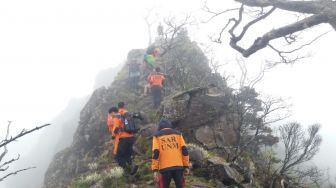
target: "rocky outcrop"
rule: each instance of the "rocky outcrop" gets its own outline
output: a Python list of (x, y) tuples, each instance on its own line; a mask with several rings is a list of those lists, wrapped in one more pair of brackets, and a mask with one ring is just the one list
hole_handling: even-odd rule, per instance
[(172, 119), (177, 129), (178, 129), (186, 135), (190, 141), (194, 141), (203, 145), (210, 149), (232, 145), (236, 142), (236, 135), (235, 130), (238, 125), (235, 116), (235, 112), (230, 110), (231, 108), (232, 97), (230, 93), (223, 91), (217, 95), (214, 95), (208, 92), (208, 88), (193, 88), (193, 89), (179, 93), (164, 101), (162, 109), (162, 116)]
[[(187, 143), (193, 142), (214, 152), (211, 158), (204, 153), (194, 152), (191, 157), (194, 163), (195, 173), (198, 169), (200, 175), (209, 178), (216, 179), (221, 185), (237, 185), (247, 180), (234, 166), (225, 162), (225, 158), (220, 156), (221, 153), (216, 153), (216, 149), (234, 145), (237, 141), (236, 130), (238, 126), (236, 112), (232, 106), (234, 99), (229, 88), (226, 87), (225, 81), (216, 75), (212, 74), (207, 64), (206, 58), (203, 54), (199, 55), (201, 60), (193, 64), (195, 53), (200, 53), (199, 49), (195, 48), (188, 54), (188, 48), (183, 48), (184, 52), (180, 55), (187, 55), (191, 57), (181, 58), (189, 61), (186, 65), (186, 70), (190, 70), (188, 80), (188, 84), (168, 85), (166, 87), (165, 97), (160, 109), (152, 109), (151, 96), (146, 96), (142, 95), (128, 87), (128, 66), (125, 65), (117, 75), (114, 82), (107, 88), (103, 87), (96, 90), (92, 95), (90, 99), (81, 112), (79, 124), (70, 147), (58, 153), (50, 165), (45, 177), (44, 188), (56, 188), (68, 187), (73, 180), (92, 171), (88, 164), (99, 161), (104, 157), (110, 159), (102, 163), (98, 164), (102, 174), (110, 169), (112, 156), (109, 155), (109, 147), (106, 143), (111, 139), (106, 126), (106, 119), (108, 108), (120, 101), (126, 102), (127, 106), (130, 111), (141, 111), (146, 115), (146, 120), (138, 136), (135, 151), (141, 162), (139, 169), (141, 175), (138, 179), (137, 185), (141, 181), (147, 181), (145, 184), (152, 178), (148, 163), (151, 156), (150, 145), (150, 137), (156, 129), (156, 124), (161, 116), (171, 119), (175, 127), (183, 133)], [(133, 61), (142, 61), (144, 50), (132, 50), (128, 56), (126, 64)], [(203, 70), (202, 75), (213, 81), (198, 82), (197, 80), (201, 70)], [(166, 67), (168, 70), (177, 75), (179, 73), (176, 67)], [(168, 61), (173, 58), (172, 54), (167, 53), (169, 58), (163, 58), (162, 62)], [(197, 181), (197, 185), (202, 185), (209, 187), (207, 183)], [(182, 91), (180, 89), (188, 86), (196, 86)], [(143, 79), (139, 84), (142, 88), (145, 82)], [(172, 83), (178, 83), (173, 76)], [(167, 65), (175, 66), (171, 61)]]
[(107, 101), (101, 100), (108, 94), (106, 89), (100, 88), (94, 92), (89, 101), (83, 109), (80, 114), (80, 121), (76, 132), (73, 137), (73, 141), (72, 145), (68, 148), (56, 154), (45, 175), (44, 187), (48, 187), (52, 188), (57, 187), (67, 187), (71, 179), (75, 177), (76, 175), (87, 171), (87, 164), (92, 161), (93, 161), (97, 154), (103, 150), (100, 146), (104, 145), (104, 137), (108, 137), (107, 130), (105, 123), (104, 117), (106, 113), (106, 106), (108, 106)]

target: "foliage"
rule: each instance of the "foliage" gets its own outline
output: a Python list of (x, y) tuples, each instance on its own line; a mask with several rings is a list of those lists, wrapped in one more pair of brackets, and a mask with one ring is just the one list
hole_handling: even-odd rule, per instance
[(182, 30), (178, 34), (176, 38), (177, 43), (174, 48), (173, 48), (165, 55), (164, 59), (166, 68), (165, 71), (171, 78), (175, 78), (173, 80), (174, 87), (175, 86), (181, 90), (189, 89), (193, 87), (207, 85), (206, 80), (211, 72), (211, 71), (208, 65), (208, 61), (206, 57), (196, 43), (191, 42), (187, 35), (183, 32), (186, 32)]
[(257, 93), (254, 88), (246, 87), (241, 87), (234, 95), (234, 99), (233, 113), (237, 114), (238, 123), (238, 127), (236, 131), (237, 143), (234, 150), (233, 155), (229, 156), (228, 159), (230, 161), (235, 161), (242, 152), (247, 151), (252, 154), (257, 156), (260, 146), (271, 146), (278, 142), (278, 139), (272, 135), (272, 130), (270, 126), (273, 123), (283, 120), (286, 116), (275, 117), (271, 116), (276, 112), (287, 108), (281, 99), (276, 100), (272, 99), (261, 99)]
[(187, 146), (188, 149), (196, 150), (200, 152), (202, 155), (204, 159), (208, 159), (210, 156), (210, 155), (209, 151), (208, 151), (202, 147), (197, 145), (193, 143), (188, 143)]

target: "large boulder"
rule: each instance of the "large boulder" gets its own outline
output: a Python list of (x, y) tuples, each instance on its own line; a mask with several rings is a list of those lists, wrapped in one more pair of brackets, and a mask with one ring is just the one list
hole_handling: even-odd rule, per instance
[(230, 164), (226, 162), (223, 158), (219, 157), (212, 157), (208, 159), (208, 162), (211, 169), (212, 167), (212, 173), (215, 178), (220, 181), (225, 185), (238, 185), (242, 182), (244, 181), (244, 177), (234, 168), (230, 167)]
[(163, 102), (161, 115), (172, 120), (175, 127), (184, 134), (188, 141), (194, 141), (203, 145), (210, 149), (236, 144), (236, 130), (238, 126), (235, 113), (230, 111), (231, 100), (231, 96), (229, 92), (222, 91), (215, 95), (209, 92), (208, 88), (203, 88), (197, 87), (186, 91), (175, 94), (168, 98)]

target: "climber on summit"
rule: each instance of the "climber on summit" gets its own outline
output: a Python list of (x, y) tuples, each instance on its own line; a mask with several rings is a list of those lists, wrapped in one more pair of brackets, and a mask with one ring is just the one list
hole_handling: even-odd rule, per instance
[(147, 77), (147, 81), (149, 82), (153, 99), (154, 108), (156, 108), (160, 105), (162, 98), (162, 88), (164, 83), (165, 77), (163, 73), (161, 73), (161, 71), (159, 67), (156, 67), (154, 72), (153, 72)]
[(152, 141), (152, 163), (151, 167), (154, 172), (153, 177), (155, 181), (160, 185), (160, 188), (169, 188), (170, 182), (173, 178), (175, 183), (176, 188), (181, 188), (185, 186), (184, 175), (189, 175), (189, 156), (187, 148), (183, 137), (181, 133), (176, 130), (172, 128), (171, 122), (168, 119), (162, 118), (159, 123), (158, 130), (154, 135)]

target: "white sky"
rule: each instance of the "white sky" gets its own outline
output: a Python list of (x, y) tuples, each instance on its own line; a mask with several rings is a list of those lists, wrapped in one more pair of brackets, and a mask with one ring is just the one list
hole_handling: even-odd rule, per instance
[[(130, 0), (116, 1), (100, 0), (96, 1), (80, 0), (60, 0), (56, 1), (38, 0), (12, 0), (10, 1), (0, 1), (0, 133), (1, 136), (8, 120), (14, 121), (17, 128), (29, 128), (49, 122), (54, 117), (65, 107), (70, 99), (87, 95), (91, 93), (95, 76), (99, 70), (115, 66), (125, 60), (128, 50), (136, 48), (146, 48), (148, 41), (146, 26), (143, 18), (146, 14), (146, 10), (152, 8), (159, 19), (168, 15), (180, 15), (184, 12), (197, 12), (204, 1), (196, 0), (180, 1), (176, 0), (168, 1), (159, 0), (135, 1)], [(333, 117), (336, 96), (334, 80), (336, 80), (334, 56), (334, 50), (328, 43), (336, 41), (335, 32), (331, 32), (307, 50), (315, 52), (313, 57), (293, 66), (279, 66), (276, 70), (267, 75), (259, 87), (264, 93), (290, 98), (293, 105), (293, 117), (299, 122), (308, 124), (318, 122), (323, 125), (322, 133), (327, 136), (335, 133), (335, 129)], [(196, 30), (190, 31), (191, 37), (202, 42), (206, 42), (208, 34), (217, 32), (226, 21), (219, 21), (217, 26), (194, 26)], [(237, 53), (227, 47), (227, 43), (216, 47), (220, 61), (233, 61)], [(265, 56), (273, 55), (265, 51), (248, 60), (251, 64), (261, 59)], [(221, 1), (211, 1), (213, 7), (223, 9), (228, 7)], [(325, 141), (321, 152), (323, 157), (325, 152), (324, 147), (335, 143), (331, 135), (329, 140)], [(328, 27), (324, 27), (319, 32), (331, 29)], [(151, 19), (156, 20), (155, 15)]]

